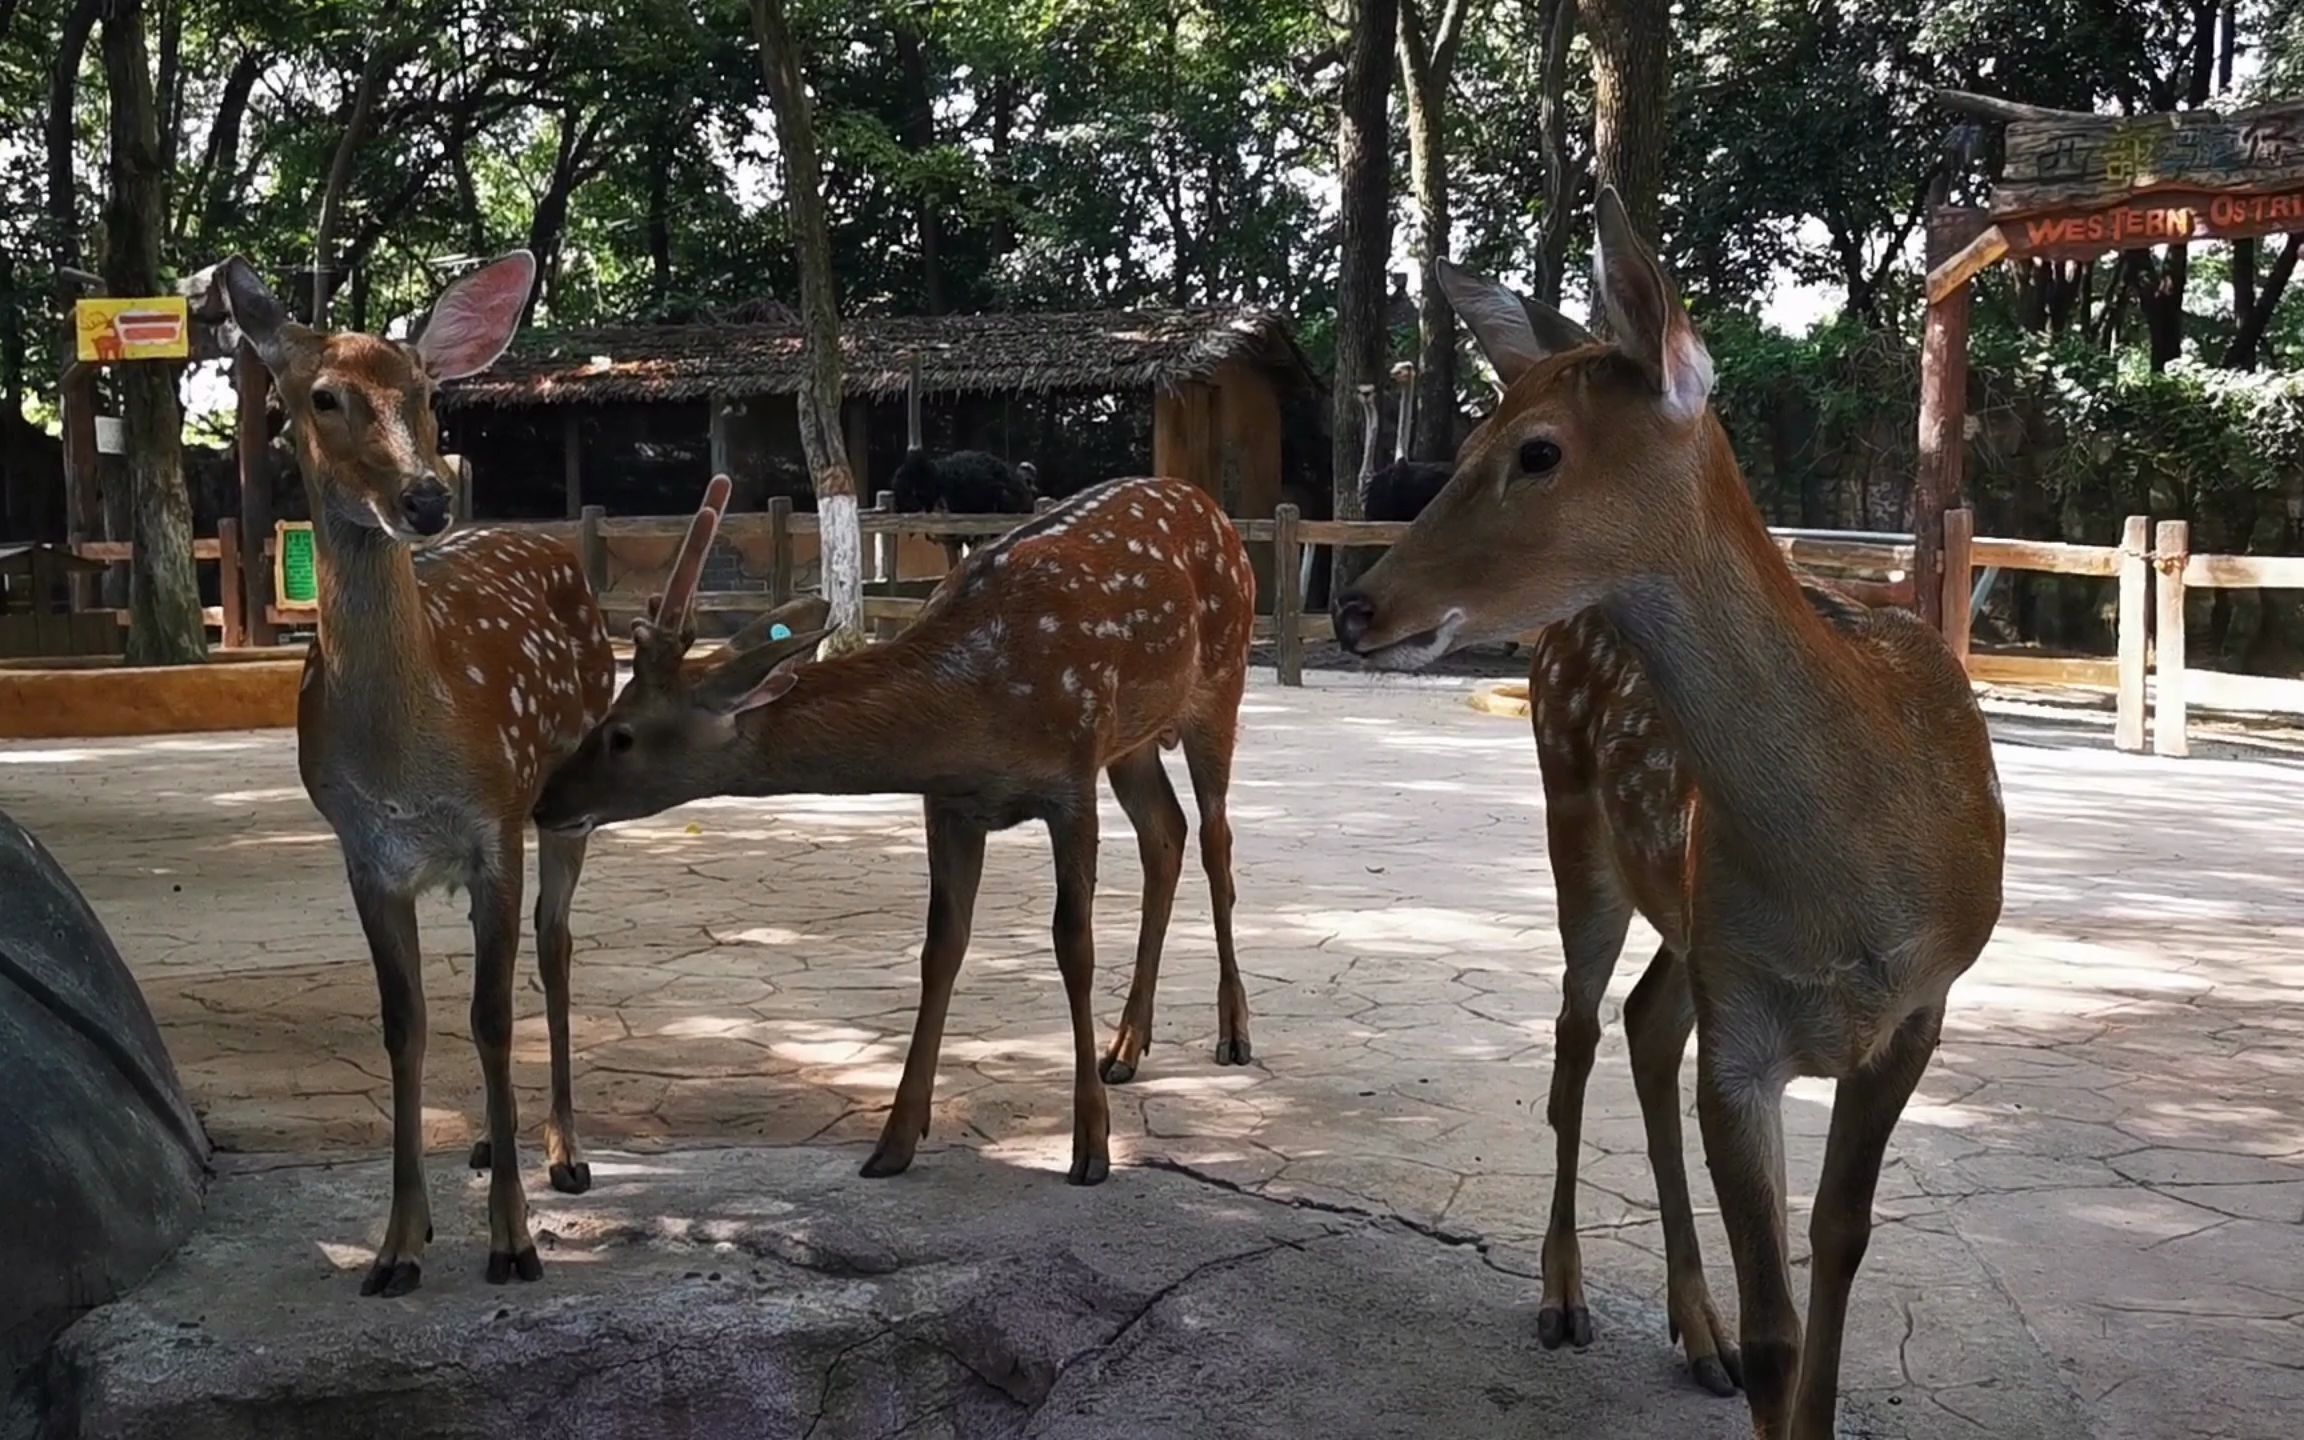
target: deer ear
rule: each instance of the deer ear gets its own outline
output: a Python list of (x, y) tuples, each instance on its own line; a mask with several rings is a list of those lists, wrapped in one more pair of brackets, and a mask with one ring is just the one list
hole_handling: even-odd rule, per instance
[(782, 698), (797, 682), (796, 670), (810, 661), (829, 630), (818, 630), (764, 643), (734, 655), (711, 674), (704, 687), (706, 703), (728, 720)]
[(1646, 371), (1667, 415), (1679, 420), (1692, 419), (1704, 410), (1715, 382), (1713, 362), (1667, 276), (1633, 228), (1622, 201), (1612, 187), (1603, 187), (1596, 202), (1597, 242), (1594, 248), (1594, 293), (1617, 347)]
[(1551, 355), (1592, 342), (1593, 337), (1583, 327), (1543, 302), (1526, 299), (1498, 282), (1439, 258), (1434, 265), (1441, 288), (1457, 315), (1464, 320), (1501, 383), (1508, 386), (1533, 365)]
[(517, 329), (535, 279), (535, 261), (529, 251), (519, 249), (459, 278), (438, 297), (415, 345), (429, 372), (438, 380), (454, 380), (484, 371), (505, 351)]
[(285, 311), (246, 260), (236, 255), (223, 262), (218, 277), (226, 311), (236, 329), (247, 340), (265, 366), (276, 375), (285, 367), (289, 342), (305, 330), (289, 321)]

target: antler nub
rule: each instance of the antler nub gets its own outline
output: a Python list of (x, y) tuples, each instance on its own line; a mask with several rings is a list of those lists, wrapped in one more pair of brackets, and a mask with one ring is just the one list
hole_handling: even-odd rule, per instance
[(727, 475), (714, 475), (708, 484), (704, 498), (686, 533), (675, 558), (661, 600), (652, 603), (653, 622), (659, 630), (677, 636), (685, 633), (691, 605), (707, 556), (733, 488)]

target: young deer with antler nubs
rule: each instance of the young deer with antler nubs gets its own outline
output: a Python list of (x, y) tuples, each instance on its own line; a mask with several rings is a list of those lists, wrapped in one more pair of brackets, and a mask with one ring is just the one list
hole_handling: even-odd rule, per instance
[[(1550, 1113), (1563, 1157), (1545, 1255), (1543, 1340), (1590, 1340), (1574, 1228), (1574, 1142), (1603, 993), (1634, 910), (1649, 918), (1665, 942), (1625, 1007), (1667, 1243), (1670, 1317), (1700, 1378), (1724, 1394), (1740, 1371), (1704, 1286), (1681, 1157), (1677, 1072), (1691, 1024), (1698, 1035), (1701, 1136), (1735, 1261), (1741, 1313), (1741, 1378), (1761, 1437), (1824, 1440), (1832, 1434), (1846, 1299), (1869, 1240), (1875, 1186), (1891, 1132), (1938, 1042), (1948, 988), (1978, 957), (2000, 914), (2005, 825), (1989, 738), (1962, 667), (1934, 633), (1907, 612), (1863, 609), (1802, 588), (1771, 543), (1708, 401), (1713, 366), (1677, 296), (1609, 190), (1599, 197), (1595, 286), (1614, 343), (1485, 279), (1443, 266), (1443, 285), (1507, 388), (1497, 409), (1462, 447), (1454, 480), (1337, 610), (1343, 640), (1373, 664), (1410, 669), (1456, 646), (1548, 626), (1530, 678), (1567, 968)], [(1790, 1290), (1781, 1099), (1794, 1075), (1832, 1076), (1838, 1085), (1811, 1224), (1812, 1270), (1806, 1339)]]
[[(931, 882), (920, 1009), (892, 1110), (863, 1174), (882, 1177), (907, 1169), (928, 1126), (930, 1098), (951, 991), (968, 943), (988, 832), (1036, 819), (1049, 825), (1057, 873), (1054, 944), (1071, 1011), (1076, 1057), (1072, 1183), (1097, 1184), (1109, 1171), (1106, 1082), (1131, 1079), (1150, 1042), (1158, 964), (1182, 863), (1187, 824), (1158, 752), (1181, 744), (1201, 813), (1201, 855), (1210, 882), (1220, 970), (1217, 1063), (1249, 1063), (1248, 1012), (1233, 946), (1231, 848), (1226, 799), (1254, 617), (1253, 573), (1235, 529), (1212, 497), (1180, 480), (1126, 478), (1087, 490), (968, 555), (896, 641), (803, 666), (813, 635), (760, 645), (693, 679), (680, 670), (690, 636), (676, 624), (640, 629), (633, 679), (603, 721), (547, 785), (535, 811), (539, 824), (568, 835), (715, 794), (914, 793), (924, 796)], [(1107, 775), (1137, 834), (1145, 881), (1136, 968), (1121, 1023), (1099, 1074), (1091, 1002), (1099, 771)]]
[[(452, 506), (431, 407), (435, 384), (485, 370), (511, 341), (534, 276), (533, 258), (519, 250), (461, 278), (440, 296), (413, 344), (295, 325), (243, 259), (228, 260), (219, 274), (232, 319), (270, 372), (288, 420), (313, 514), (320, 631), (305, 664), (298, 710), (299, 770), (311, 799), (338, 836), (377, 975), (395, 1101), (391, 1216), (362, 1293), (398, 1295), (416, 1288), (432, 1228), (424, 1174), (421, 1075), (427, 1028), (415, 902), (421, 892), (449, 885), (468, 890), (476, 947), (471, 1022), (486, 1085), (488, 1137), (474, 1148), (474, 1166), (491, 1169), (489, 1282), (540, 1277), (518, 1165), (516, 1101), (510, 1077), (512, 975), (519, 939), (524, 829), (542, 780), (607, 708), (614, 689), (614, 660), (594, 594), (567, 548), (533, 536), (481, 530), (446, 539)], [(574, 1130), (569, 1053), (569, 908), (587, 848), (583, 835), (540, 835), (536, 930), (550, 1035), (552, 1099), (544, 1134), (554, 1188), (577, 1193), (590, 1183)]]

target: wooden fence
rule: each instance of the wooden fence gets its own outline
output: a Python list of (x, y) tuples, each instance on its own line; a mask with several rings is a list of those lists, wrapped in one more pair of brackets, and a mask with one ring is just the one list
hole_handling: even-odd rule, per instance
[[(1973, 536), (1971, 511), (1953, 510), (1944, 517), (1943, 575), (1947, 641), (1979, 683), (2067, 685), (2109, 689), (2115, 694), (2115, 746), (2130, 752), (2145, 748), (2148, 701), (2154, 750), (2169, 757), (2186, 755), (2188, 706), (2304, 713), (2304, 681), (2186, 668), (2183, 602), (2191, 587), (2304, 588), (2304, 557), (2192, 555), (2186, 524), (2128, 517), (2118, 546), (2097, 546)], [(1975, 652), (1970, 642), (1970, 620), (1985, 588), (1976, 584), (1976, 572), (2022, 571), (2117, 580), (2114, 656), (2064, 657)], [(1330, 617), (1306, 611), (1302, 584), (1307, 547), (1383, 548), (1407, 534), (1406, 523), (1305, 520), (1294, 505), (1281, 505), (1272, 518), (1234, 520), (1245, 543), (1272, 546), (1275, 587), (1256, 637), (1273, 642), (1276, 676), (1283, 685), (1301, 685), (1305, 642), (1333, 639)], [(1019, 523), (1016, 516), (901, 513), (884, 491), (858, 518), (866, 544), (865, 618), (885, 630), (911, 621), (940, 577), (900, 575), (899, 546), (906, 535), (979, 539), (1001, 535)], [(1776, 529), (1770, 531), (1786, 560), (1871, 605), (1914, 605), (1913, 538), (1910, 534)], [(577, 552), (615, 628), (645, 611), (645, 593), (611, 586), (611, 550), (636, 543), (642, 563), (623, 567), (627, 577), (668, 561), (689, 516), (608, 517), (600, 506), (586, 506), (576, 521), (486, 522), (555, 538)], [(762, 512), (728, 515), (720, 526), (723, 539), (767, 556), (760, 589), (700, 591), (697, 612), (742, 618), (786, 603), (798, 587), (795, 540), (820, 534), (818, 520), (779, 496)], [(194, 541), (195, 560), (221, 567), (223, 604), (205, 612), (227, 648), (249, 643), (243, 587), (231, 582), (245, 563), (271, 564), (277, 541), (268, 536), (258, 556), (246, 554), (236, 521), (225, 519), (216, 538)], [(125, 564), (134, 552), (127, 542), (91, 542), (72, 547), (83, 558)], [(274, 603), (266, 607), (274, 623), (311, 623), (312, 610)]]

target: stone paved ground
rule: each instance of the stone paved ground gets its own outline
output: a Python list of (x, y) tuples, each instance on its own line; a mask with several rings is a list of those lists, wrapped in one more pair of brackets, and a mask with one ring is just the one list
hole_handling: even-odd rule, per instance
[[(1943, 1050), (1900, 1130), (1847, 1348), (1851, 1412), (1893, 1417), (1908, 1436), (2035, 1433), (2046, 1401), (2078, 1405), (2079, 1432), (2112, 1440), (2289, 1435), (2304, 1398), (2304, 767), (2282, 756), (2165, 761), (2111, 754), (2096, 729), (2035, 713), (1998, 720), (2012, 831), (2007, 911), (1992, 947), (1956, 992)], [(1212, 1065), (1214, 964), (1202, 882), (1188, 871), (1169, 948), (1155, 1049), (1141, 1081), (1115, 1094), (1115, 1160), (1173, 1164), (1239, 1186), (1484, 1237), (1491, 1265), (1533, 1276), (1553, 1161), (1541, 1115), (1559, 970), (1532, 752), (1523, 728), (1471, 712), (1458, 689), (1317, 679), (1311, 690), (1253, 689), (1234, 801), (1257, 1066)], [(868, 1142), (894, 1087), (911, 1018), (925, 879), (915, 804), (898, 798), (706, 803), (602, 835), (577, 904), (577, 1100), (588, 1140), (625, 1149), (738, 1142)], [(227, 1151), (376, 1151), (386, 1143), (386, 1085), (371, 978), (330, 837), (299, 790), (287, 735), (0, 746), (0, 805), (44, 837), (86, 889), (144, 983), (210, 1131)], [(1042, 834), (997, 837), (948, 1037), (927, 1168), (953, 1145), (1060, 1176), (1068, 1140), (1069, 1038), (1045, 929), (1051, 904)], [(1593, 1078), (1583, 1157), (1587, 1273), (1616, 1291), (1661, 1294), (1661, 1242), (1620, 1035), (1612, 1029)], [(481, 1094), (463, 1025), (469, 933), (445, 899), (431, 902), (429, 1142), (455, 1149), (475, 1134)], [(1136, 915), (1133, 846), (1108, 807), (1100, 1015), (1116, 1019)], [(1787, 1105), (1794, 1204), (1805, 1208), (1827, 1122), (1829, 1087), (1802, 1083)], [(526, 965), (516, 1070), (530, 1136), (541, 1114), (546, 1036)], [(1728, 1257), (1693, 1159), (1714, 1293), (1733, 1304)], [(1599, 1343), (1663, 1349), (1662, 1335), (1617, 1330)]]

